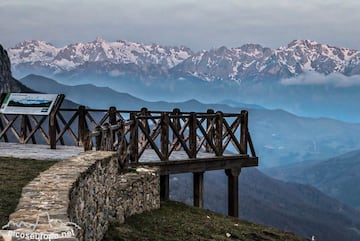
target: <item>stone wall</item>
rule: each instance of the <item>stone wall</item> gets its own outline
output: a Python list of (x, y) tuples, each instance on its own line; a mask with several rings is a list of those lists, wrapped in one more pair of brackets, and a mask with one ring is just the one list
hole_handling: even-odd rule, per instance
[(57, 163), (49, 169), (41, 174), (26, 186), (23, 190), (22, 196), (15, 212), (10, 215), (9, 229), (14, 233), (9, 233), (9, 230), (2, 231), (4, 240), (21, 240), (16, 238), (10, 239), (9, 234), (15, 236), (34, 235), (43, 235), (41, 240), (49, 240), (49, 234), (53, 236), (53, 240), (61, 240), (100, 241), (107, 230), (110, 221), (124, 222), (125, 218), (131, 215), (160, 207), (159, 175), (156, 169), (139, 168), (120, 175), (116, 154), (111, 152), (87, 152), (74, 157)]

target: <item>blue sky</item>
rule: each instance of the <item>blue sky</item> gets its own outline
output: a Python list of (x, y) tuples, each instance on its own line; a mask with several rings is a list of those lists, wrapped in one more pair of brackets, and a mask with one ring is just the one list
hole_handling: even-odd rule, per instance
[(0, 43), (7, 47), (11, 47), (20, 41), (36, 39), (50, 42), (57, 46), (63, 46), (69, 43), (93, 41), (98, 35), (108, 41), (121, 40), (126, 40), (147, 43), (158, 43), (164, 45), (185, 45), (195, 50), (206, 49), (223, 46), (237, 47), (247, 43), (257, 43), (274, 48), (283, 46), (295, 39), (309, 39), (342, 47), (360, 49), (360, 1), (355, 0), (210, 0), (64, 0), (0, 0)]

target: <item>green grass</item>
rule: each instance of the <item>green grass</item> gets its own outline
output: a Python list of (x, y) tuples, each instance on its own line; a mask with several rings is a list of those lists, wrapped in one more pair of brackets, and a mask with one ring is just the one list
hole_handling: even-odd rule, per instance
[[(298, 241), (303, 240), (290, 233), (279, 231), (275, 229), (251, 223), (240, 221), (237, 219), (217, 214), (203, 209), (195, 208), (179, 203), (178, 202), (163, 202), (160, 209), (133, 216), (127, 219), (126, 223), (120, 225), (115, 223), (111, 225), (103, 241), (127, 240), (128, 241), (174, 241), (195, 240), (199, 241), (210, 240), (236, 240), (249, 241), (264, 240), (273, 241), (277, 240)], [(0, 228), (8, 222), (8, 217), (15, 209), (21, 194), (22, 189), (27, 183), (33, 179), (41, 172), (47, 169), (55, 163), (55, 161), (28, 160), (12, 158), (0, 158)]]
[(222, 215), (206, 210), (192, 207), (176, 202), (169, 201), (162, 203), (160, 209), (133, 216), (127, 219), (125, 224), (120, 224), (113, 223), (110, 227), (103, 241), (118, 241), (125, 240), (129, 241), (133, 240), (140, 241), (172, 241), (197, 240), (195, 241), (214, 240), (218, 241), (227, 240), (236, 240), (249, 241), (264, 240), (273, 241), (277, 240), (296, 241), (305, 240), (290, 233), (281, 231), (268, 227), (238, 220), (238, 219)]
[(51, 166), (57, 162), (55, 161), (31, 160), (24, 159), (8, 158), (0, 157), (0, 228), (8, 222), (8, 217), (15, 209), (20, 198), (22, 189), (26, 184), (32, 180), (41, 172), (47, 169)]

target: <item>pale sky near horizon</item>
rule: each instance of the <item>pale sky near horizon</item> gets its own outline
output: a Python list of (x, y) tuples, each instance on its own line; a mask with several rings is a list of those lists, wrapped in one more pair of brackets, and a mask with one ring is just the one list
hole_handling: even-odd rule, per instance
[(360, 1), (355, 0), (225, 0), (129, 0), (0, 0), (0, 43), (7, 48), (15, 46), (15, 44), (24, 40), (45, 40), (59, 47), (71, 43), (92, 41), (98, 36), (108, 41), (125, 40), (146, 43), (155, 43), (174, 46), (184, 45), (196, 50), (222, 46), (237, 47), (247, 43), (258, 43), (264, 46), (275, 48), (286, 45), (294, 39), (308, 39), (341, 47), (351, 48), (360, 50)]

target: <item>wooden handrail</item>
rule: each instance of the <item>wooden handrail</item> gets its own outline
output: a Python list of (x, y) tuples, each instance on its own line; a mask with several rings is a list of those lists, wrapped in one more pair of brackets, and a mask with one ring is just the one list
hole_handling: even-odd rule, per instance
[[(86, 150), (94, 146), (96, 150), (114, 150), (118, 151), (122, 165), (129, 161), (133, 163), (138, 163), (146, 149), (152, 149), (161, 161), (168, 161), (175, 151), (183, 150), (190, 160), (196, 158), (200, 152), (214, 153), (215, 157), (222, 157), (231, 145), (237, 155), (248, 155), (248, 147), (251, 156), (257, 157), (248, 128), (248, 112), (244, 110), (239, 113), (223, 113), (208, 109), (206, 113), (182, 112), (178, 108), (171, 111), (150, 111), (144, 107), (138, 111), (130, 111), (118, 110), (112, 106), (108, 110), (92, 109), (81, 106), (76, 109), (68, 108), (60, 109), (49, 117), (37, 118), (31, 115), (27, 116), (13, 115), (0, 115), (0, 140), (9, 141), (8, 135), (9, 131), (13, 132), (13, 137), (22, 143), (28, 143), (31, 139), (33, 143), (38, 143), (35, 133), (40, 133), (45, 142), (53, 146), (57, 143), (68, 144), (72, 140), (76, 146), (84, 146)], [(51, 124), (46, 128), (45, 123), (48, 118)], [(15, 124), (20, 123), (20, 130)]]

